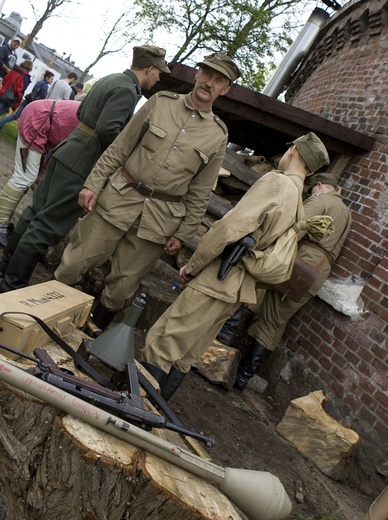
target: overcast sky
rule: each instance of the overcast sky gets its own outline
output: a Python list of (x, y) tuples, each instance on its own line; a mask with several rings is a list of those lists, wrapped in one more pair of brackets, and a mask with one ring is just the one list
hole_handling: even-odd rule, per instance
[[(103, 36), (104, 15), (111, 21), (110, 28), (123, 10), (123, 0), (83, 0), (81, 5), (75, 0), (63, 10), (62, 16), (54, 17), (45, 22), (36, 39), (47, 47), (55, 49), (59, 57), (71, 55), (71, 60), (82, 70), (94, 60), (101, 46), (100, 40)], [(100, 60), (91, 72), (96, 79), (111, 73), (123, 71), (130, 65), (133, 45), (145, 43), (140, 41), (129, 45), (127, 49), (116, 54), (109, 55)], [(22, 34), (28, 34), (35, 24), (35, 19), (29, 0), (0, 0), (0, 5), (4, 1), (1, 14), (7, 17), (14, 11), (20, 13), (23, 18), (21, 29)], [(154, 43), (167, 49), (167, 61), (173, 57), (175, 52), (167, 38), (163, 41), (163, 37)], [(37, 13), (41, 15), (47, 4), (47, 0), (34, 0), (33, 3)], [(301, 14), (302, 22), (306, 21), (311, 12)], [(315, 2), (311, 2), (312, 6), (311, 13), (315, 6)]]
[[(104, 14), (112, 21), (111, 26), (123, 10), (123, 4), (121, 0), (83, 0), (83, 4), (72, 3), (67, 6), (60, 17), (54, 17), (46, 21), (37, 37), (38, 41), (48, 47), (55, 49), (61, 58), (64, 52), (66, 57), (71, 53), (71, 60), (82, 70), (94, 60), (101, 46), (100, 39), (103, 35), (102, 27), (104, 22)], [(91, 71), (95, 78), (101, 77), (114, 72), (122, 72), (130, 63), (134, 44), (129, 45), (127, 50), (103, 58)], [(14, 11), (20, 13), (23, 18), (21, 29), (22, 34), (28, 34), (35, 24), (35, 18), (29, 2), (25, 0), (5, 0), (1, 14), (7, 17)], [(47, 0), (34, 0), (33, 5), (40, 15), (47, 4)], [(129, 53), (127, 58), (124, 54)]]

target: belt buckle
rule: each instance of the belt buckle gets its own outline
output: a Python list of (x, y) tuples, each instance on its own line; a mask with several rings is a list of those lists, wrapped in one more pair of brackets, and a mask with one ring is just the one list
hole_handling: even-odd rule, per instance
[(143, 192), (144, 196), (151, 198), (155, 190), (146, 185), (139, 181), (136, 187), (136, 190), (140, 192), (140, 193)]

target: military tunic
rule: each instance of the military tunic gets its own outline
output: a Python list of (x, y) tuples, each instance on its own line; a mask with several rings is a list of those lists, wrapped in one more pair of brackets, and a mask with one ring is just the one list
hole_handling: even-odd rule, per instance
[[(210, 193), (222, 164), (228, 137), (226, 126), (211, 110), (196, 110), (191, 101), (191, 94), (181, 95), (169, 92), (161, 92), (151, 97), (149, 101), (141, 107), (124, 130), (100, 158), (84, 185), (95, 193), (99, 195), (94, 210), (81, 220), (75, 228), (69, 245), (64, 252), (61, 264), (55, 274), (58, 280), (71, 285), (76, 284), (88, 269), (100, 265), (112, 255), (112, 269), (106, 279), (102, 299), (103, 304), (111, 310), (118, 310), (134, 293), (140, 280), (153, 268), (161, 253), (163, 247), (172, 235), (185, 242), (191, 241), (205, 212)], [(121, 166), (136, 180), (159, 192), (172, 196), (182, 196), (182, 202), (171, 202), (143, 196), (132, 187), (127, 187), (128, 181), (121, 171)]]
[(116, 137), (130, 118), (141, 95), (139, 83), (135, 74), (128, 70), (124, 73), (112, 74), (98, 81), (80, 105), (77, 114), (81, 124), (86, 125), (82, 128), (77, 127), (68, 138), (55, 149), (44, 179), (38, 186), (34, 193), (32, 205), (25, 208), (15, 230), (22, 235), (20, 244), (24, 249), (45, 254), (49, 247), (57, 244), (72, 227), (83, 211), (78, 204), (78, 195), (86, 178), (100, 155)]
[[(282, 295), (274, 290), (268, 290), (255, 320), (248, 333), (269, 350), (274, 350), (282, 335), (289, 319), (309, 300), (317, 293), (330, 274), (331, 266), (325, 254), (304, 241), (298, 248), (298, 255), (304, 262), (320, 271), (320, 275), (306, 295), (298, 302), (287, 299), (282, 300)], [(314, 195), (308, 198), (304, 203), (305, 217), (310, 218), (317, 215), (327, 215), (332, 217), (334, 221), (334, 232), (317, 244), (329, 252), (333, 261), (337, 258), (349, 232), (351, 222), (351, 218), (349, 210), (342, 201), (340, 196), (337, 192), (333, 191), (324, 194)]]
[(256, 299), (255, 289), (256, 281), (246, 270), (241, 260), (229, 273), (223, 281), (217, 280), (217, 274), (220, 264), (219, 256), (226, 246), (253, 232), (258, 239), (256, 249), (265, 249), (295, 222), (298, 200), (303, 187), (304, 173), (296, 172), (290, 174), (274, 171), (268, 173), (255, 183), (237, 205), (220, 220), (216, 222), (202, 238), (197, 249), (186, 266), (187, 273), (196, 276), (177, 299), (148, 332), (145, 347), (142, 352), (143, 360), (155, 365), (168, 373), (172, 365), (182, 372), (188, 372), (192, 364), (202, 356), (225, 322), (237, 309), (241, 302), (254, 303)]

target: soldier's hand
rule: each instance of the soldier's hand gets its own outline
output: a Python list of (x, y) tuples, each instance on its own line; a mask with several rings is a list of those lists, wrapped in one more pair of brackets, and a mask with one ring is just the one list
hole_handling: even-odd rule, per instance
[(179, 273), (184, 282), (189, 282), (191, 279), (192, 281), (193, 276), (187, 273), (186, 270), (186, 265), (182, 267), (181, 266)]
[(183, 246), (183, 242), (181, 240), (174, 236), (172, 236), (167, 242), (165, 246), (164, 245), (164, 250), (168, 255), (172, 256), (179, 252)]
[(87, 188), (83, 188), (79, 194), (78, 203), (85, 211), (91, 211), (96, 203), (97, 195), (92, 191)]

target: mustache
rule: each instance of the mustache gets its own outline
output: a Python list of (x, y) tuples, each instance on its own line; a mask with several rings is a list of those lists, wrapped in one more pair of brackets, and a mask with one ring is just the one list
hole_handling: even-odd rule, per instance
[(202, 89), (211, 94), (213, 94), (213, 88), (209, 87), (206, 86), (206, 84), (202, 84), (200, 85)]

